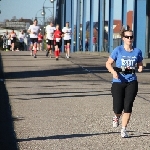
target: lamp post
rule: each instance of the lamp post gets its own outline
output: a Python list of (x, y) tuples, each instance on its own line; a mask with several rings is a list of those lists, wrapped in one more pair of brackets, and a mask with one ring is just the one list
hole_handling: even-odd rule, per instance
[[(37, 11), (35, 17), (36, 20), (37, 18), (37, 16), (38, 12), (39, 12), (43, 9), (41, 9)], [(42, 16), (42, 18), (43, 18), (43, 17)]]
[[(0, 9), (0, 13), (1, 15), (1, 11)], [(1, 1), (2, 0), (0, 0), (0, 1)]]
[[(45, 20), (45, 9), (43, 5), (43, 10), (41, 14), (43, 17), (43, 32), (42, 33), (44, 38), (44, 32)], [(44, 51), (44, 40), (42, 40), (42, 48)]]
[(51, 3), (53, 3), (53, 8), (52, 6), (53, 10), (53, 23), (55, 21), (54, 16), (54, 1), (56, 0), (50, 0)]
[(44, 5), (46, 1), (46, 0), (43, 2), (43, 7), (46, 8), (53, 8), (53, 20), (54, 22), (54, 1), (56, 0), (50, 0), (51, 3), (53, 3), (53, 6), (51, 7), (44, 7)]
[[(45, 8), (53, 8), (53, 22), (54, 20), (54, 0), (51, 0), (49, 1), (53, 3), (53, 7), (45, 7), (44, 5), (46, 0), (43, 2), (42, 14), (41, 12), (41, 14), (43, 17), (43, 32), (42, 33), (44, 37), (44, 33), (45, 21), (45, 16), (46, 12), (45, 14)], [(42, 48), (44, 51), (44, 39), (42, 42)]]

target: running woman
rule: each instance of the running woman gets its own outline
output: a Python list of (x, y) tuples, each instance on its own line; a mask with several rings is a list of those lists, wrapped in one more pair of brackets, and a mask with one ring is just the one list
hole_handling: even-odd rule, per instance
[[(122, 115), (122, 122), (121, 137), (125, 138), (129, 137), (129, 136), (126, 131), (127, 124), (129, 123), (130, 118), (132, 111), (133, 103), (137, 94), (138, 90), (138, 84), (137, 77), (135, 73), (135, 69), (136, 63), (138, 68), (138, 72), (142, 72), (143, 68), (143, 64), (142, 61), (143, 59), (141, 50), (132, 46), (133, 40), (133, 31), (129, 29), (125, 30), (124, 27), (121, 32), (121, 36), (123, 41), (124, 41), (124, 44), (115, 48), (108, 59), (106, 63), (106, 67), (113, 77), (111, 91), (113, 99), (113, 110), (115, 114), (113, 118), (113, 127), (118, 127), (119, 123), (119, 119)], [(112, 65), (115, 61), (116, 67), (113, 68)]]
[(41, 32), (41, 30), (38, 35), (38, 50), (41, 51), (42, 50), (42, 46), (43, 36)]
[(60, 29), (59, 30), (59, 26), (57, 23), (56, 28), (56, 29), (54, 33), (54, 38), (55, 52), (55, 56), (56, 60), (59, 60), (60, 49), (61, 47), (62, 41), (61, 37), (62, 39), (62, 33)]
[(37, 19), (35, 19), (32, 26), (31, 24), (28, 30), (28, 31), (30, 35), (30, 43), (31, 41), (30, 48), (31, 54), (32, 56), (34, 51), (34, 58), (37, 58), (37, 48), (38, 38), (38, 34), (40, 30), (40, 27), (36, 24), (38, 23)]
[(70, 56), (70, 51), (71, 37), (71, 33), (72, 35), (71, 28), (69, 26), (69, 22), (66, 22), (66, 25), (67, 26), (63, 27), (62, 31), (64, 34), (64, 44), (65, 48), (66, 58), (69, 58)]
[(54, 43), (54, 35), (55, 27), (53, 27), (53, 23), (51, 21), (50, 24), (46, 26), (46, 32), (45, 30), (46, 34), (47, 44), (47, 50), (46, 55), (48, 58), (49, 54), (50, 52), (50, 59), (52, 56), (52, 51)]
[(11, 42), (11, 46), (13, 52), (15, 49), (16, 37), (17, 37), (15, 31), (14, 33), (14, 29), (13, 28), (11, 34), (10, 32)]

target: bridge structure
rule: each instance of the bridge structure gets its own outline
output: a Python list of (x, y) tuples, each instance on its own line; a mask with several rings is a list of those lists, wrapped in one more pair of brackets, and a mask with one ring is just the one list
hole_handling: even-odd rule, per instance
[[(85, 52), (85, 43), (87, 27), (87, 20), (86, 15), (88, 12), (90, 16), (89, 23), (89, 51), (93, 53), (93, 22), (94, 14), (98, 12), (98, 21), (97, 30), (98, 34), (97, 43), (97, 52), (102, 52), (104, 48), (104, 43), (105, 37), (104, 39), (105, 32), (104, 34), (105, 28), (105, 15), (106, 11), (109, 15), (108, 16), (108, 28), (107, 35), (108, 47), (107, 52), (112, 52), (114, 48), (113, 30), (114, 22), (114, 11), (116, 11), (114, 7), (115, 0), (107, 1), (107, 2), (109, 6), (106, 10), (106, 0), (97, 0), (98, 2), (97, 7), (98, 5), (98, 10), (99, 11), (95, 12), (94, 4), (94, 0), (57, 0), (56, 3), (56, 8), (55, 23), (56, 23), (60, 24), (61, 28), (65, 26), (65, 22), (69, 22), (73, 32), (72, 37), (71, 51), (73, 52), (77, 51), (81, 51)], [(150, 1), (148, 0), (133, 0), (133, 18), (132, 29), (134, 32), (134, 41), (133, 45), (137, 47), (142, 50), (142, 51), (144, 58), (149, 58), (150, 56)], [(121, 19), (122, 25), (127, 26), (127, 7), (128, 1), (126, 0), (121, 0), (121, 6), (117, 9), (121, 9)], [(82, 45), (82, 50), (80, 49), (80, 45)], [(62, 49), (63, 51), (63, 46)]]

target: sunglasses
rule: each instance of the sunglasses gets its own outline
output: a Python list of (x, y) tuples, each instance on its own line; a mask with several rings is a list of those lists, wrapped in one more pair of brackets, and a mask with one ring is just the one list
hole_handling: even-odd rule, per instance
[(128, 38), (133, 39), (133, 35), (131, 36), (123, 36), (128, 39), (130, 39)]

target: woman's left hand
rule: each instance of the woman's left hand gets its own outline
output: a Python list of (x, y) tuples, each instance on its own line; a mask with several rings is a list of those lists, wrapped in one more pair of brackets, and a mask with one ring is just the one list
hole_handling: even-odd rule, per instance
[(143, 68), (139, 68), (138, 71), (138, 72), (142, 72)]

